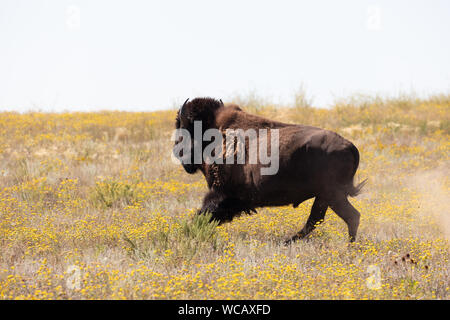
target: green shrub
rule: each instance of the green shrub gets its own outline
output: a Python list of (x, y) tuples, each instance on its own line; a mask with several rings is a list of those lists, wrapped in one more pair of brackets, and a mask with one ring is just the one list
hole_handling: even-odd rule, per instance
[[(151, 235), (145, 240), (140, 242), (131, 240), (127, 235), (123, 235), (123, 239), (128, 245), (127, 250), (138, 259), (148, 259), (152, 260), (159, 259), (164, 259), (167, 264), (177, 264), (183, 261), (189, 262), (203, 253), (211, 250), (215, 251), (222, 247), (223, 242), (220, 238), (216, 228), (219, 222), (215, 221), (210, 222), (211, 214), (207, 214), (197, 215), (192, 218), (188, 218), (182, 221), (179, 228), (175, 228), (170, 231), (160, 231)], [(169, 249), (173, 253), (170, 256), (165, 254)]]
[(125, 205), (130, 205), (134, 203), (136, 196), (134, 188), (129, 184), (112, 180), (104, 180), (106, 181), (97, 182), (94, 188), (92, 195), (92, 199), (94, 203), (98, 206), (106, 208), (110, 208), (114, 206)]

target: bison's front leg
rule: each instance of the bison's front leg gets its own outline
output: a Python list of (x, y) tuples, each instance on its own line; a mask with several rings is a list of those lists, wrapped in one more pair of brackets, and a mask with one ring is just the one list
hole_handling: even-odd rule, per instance
[(217, 211), (219, 207), (221, 202), (223, 202), (224, 198), (225, 197), (221, 194), (211, 190), (205, 196), (203, 200), (202, 208), (198, 211), (198, 214), (204, 214), (208, 212), (212, 213), (213, 214)]
[(208, 212), (212, 214), (211, 220), (217, 220), (220, 224), (231, 220), (237, 214), (243, 210), (234, 204), (236, 203), (231, 199), (227, 197), (224, 193), (214, 190), (210, 190), (203, 199), (203, 203), (202, 207), (198, 212), (198, 214), (204, 214)]
[(292, 242), (294, 242), (297, 240), (305, 238), (310, 232), (314, 230), (317, 225), (322, 222), (325, 216), (326, 211), (328, 207), (327, 202), (320, 198), (316, 197), (312, 207), (310, 215), (305, 225), (301, 230), (291, 238), (285, 241), (285, 244), (288, 245)]

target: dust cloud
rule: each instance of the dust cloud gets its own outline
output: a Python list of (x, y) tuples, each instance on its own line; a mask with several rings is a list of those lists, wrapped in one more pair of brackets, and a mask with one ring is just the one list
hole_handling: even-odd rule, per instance
[(450, 193), (449, 180), (450, 166), (444, 166), (431, 170), (418, 173), (410, 180), (411, 187), (419, 193), (420, 205), (419, 214), (426, 216), (432, 216), (438, 221), (439, 225), (447, 240), (450, 241)]

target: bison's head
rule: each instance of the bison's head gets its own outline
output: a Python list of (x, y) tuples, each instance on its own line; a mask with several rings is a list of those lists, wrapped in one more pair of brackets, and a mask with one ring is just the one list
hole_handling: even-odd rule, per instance
[[(198, 154), (196, 160), (195, 153), (203, 153), (204, 144), (202, 140), (203, 134), (205, 130), (215, 127), (215, 115), (217, 110), (223, 106), (222, 101), (209, 98), (197, 98), (191, 101), (186, 100), (177, 113), (176, 121), (177, 137), (175, 140), (175, 146), (182, 144), (185, 146), (177, 153), (174, 146), (174, 154), (181, 162), (186, 172), (192, 174), (198, 170), (203, 162), (202, 154)], [(201, 132), (197, 132), (194, 135), (194, 129), (199, 130), (199, 121), (201, 124)], [(189, 138), (184, 137), (185, 133), (189, 135)], [(187, 150), (190, 152), (183, 152), (183, 150)], [(193, 147), (195, 146), (200, 146), (197, 148)]]

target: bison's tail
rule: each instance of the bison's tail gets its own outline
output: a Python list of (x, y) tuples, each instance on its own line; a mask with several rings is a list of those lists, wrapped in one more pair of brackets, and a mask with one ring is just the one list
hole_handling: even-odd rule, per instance
[[(353, 182), (352, 180), (352, 182), (347, 189), (347, 192), (349, 196), (354, 197), (361, 193), (362, 188), (364, 187), (367, 182), (367, 178), (355, 186)], [(359, 152), (358, 150), (352, 143), (350, 148), (354, 156), (354, 170), (353, 175), (355, 174), (357, 169), (359, 165), (359, 159), (360, 161)]]
[(362, 189), (365, 185), (367, 183), (367, 179), (364, 180), (355, 186), (353, 183), (349, 186), (347, 190), (347, 194), (352, 197), (354, 197), (360, 194), (362, 190)]

